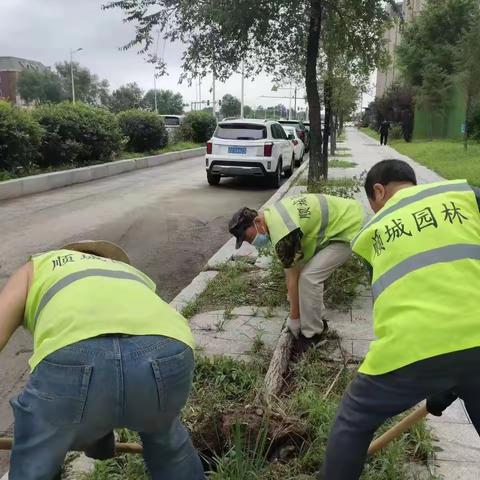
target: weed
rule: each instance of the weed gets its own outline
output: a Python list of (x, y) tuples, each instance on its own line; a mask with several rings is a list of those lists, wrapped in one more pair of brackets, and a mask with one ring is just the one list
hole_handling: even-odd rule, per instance
[(324, 292), (324, 302), (327, 308), (343, 309), (350, 308), (357, 295), (358, 287), (369, 285), (369, 273), (363, 261), (358, 256), (352, 256), (346, 263), (335, 270), (325, 283)]
[(358, 165), (356, 163), (343, 160), (339, 160), (335, 158), (335, 159), (330, 160), (329, 163), (330, 168), (352, 168), (354, 167)]
[(218, 274), (209, 284), (206, 290), (194, 301), (186, 305), (182, 310), (183, 317), (189, 318), (202, 311), (220, 309), (225, 309), (225, 319), (230, 319), (232, 310), (236, 307), (248, 305), (259, 307), (266, 307), (268, 316), (273, 313), (274, 308), (288, 305), (283, 268), (278, 258), (274, 256), (268, 270), (262, 275), (258, 271), (252, 272), (251, 266), (241, 261), (230, 262), (223, 266)]

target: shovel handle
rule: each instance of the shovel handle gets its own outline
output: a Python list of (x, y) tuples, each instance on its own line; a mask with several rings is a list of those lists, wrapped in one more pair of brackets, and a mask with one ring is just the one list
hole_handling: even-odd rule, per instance
[(425, 404), (415, 410), (371, 443), (368, 451), (368, 455), (374, 454), (383, 448), (402, 434), (408, 430), (414, 425), (427, 416), (428, 412)]
[[(118, 454), (126, 453), (135, 454), (143, 454), (143, 448), (140, 444), (134, 443), (115, 443), (115, 452)], [(3, 437), (5, 438), (0, 438), (0, 450), (11, 450), (13, 445), (13, 440), (10, 438)]]

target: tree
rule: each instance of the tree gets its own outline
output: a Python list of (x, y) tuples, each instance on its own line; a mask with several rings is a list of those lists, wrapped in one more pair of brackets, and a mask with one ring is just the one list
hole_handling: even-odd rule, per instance
[[(109, 84), (107, 80), (100, 80), (97, 75), (91, 73), (87, 68), (83, 67), (77, 62), (73, 62), (75, 89), (75, 95), (77, 100), (93, 106), (108, 105), (110, 97), (109, 92)], [(65, 62), (56, 64), (56, 69), (62, 80), (64, 90), (68, 92), (69, 98), (72, 98), (71, 71), (71, 63)]]
[(466, 95), (465, 94), (466, 108), (464, 141), (465, 149), (468, 149), (468, 140), (472, 132), (472, 125), (475, 112), (475, 104), (478, 104), (480, 100), (480, 36), (480, 6), (478, 12), (478, 20), (473, 24), (471, 29), (465, 33), (456, 50), (456, 66), (460, 74), (460, 78), (465, 87)]
[[(474, 73), (478, 67), (479, 50), (475, 48), (475, 33), (470, 38), (467, 32), (473, 32), (479, 23), (480, 11), (478, 0), (429, 0), (422, 14), (416, 21), (404, 31), (402, 41), (398, 49), (398, 61), (406, 83), (414, 87), (416, 101), (430, 113), (430, 137), (433, 137), (433, 127), (432, 122), (435, 115), (444, 115), (452, 97), (453, 86), (457, 80), (459, 70), (464, 72), (463, 79), (468, 91), (472, 92), (476, 85), (472, 85), (472, 81), (478, 85), (478, 74)], [(472, 68), (475, 77), (470, 77)], [(467, 104), (471, 101), (467, 95)]]
[(133, 82), (120, 87), (112, 93), (109, 103), (109, 108), (112, 112), (117, 113), (134, 109), (139, 109), (142, 103), (143, 95), (143, 90), (139, 87), (137, 83)]
[[(175, 115), (179, 115), (183, 113), (184, 109), (184, 101), (183, 96), (179, 93), (175, 93), (171, 90), (157, 90), (157, 108), (159, 114), (168, 115), (168, 114)], [(152, 89), (147, 92), (144, 97), (142, 103), (143, 107), (151, 111), (155, 111), (155, 90)]]
[(321, 177), (321, 150), (321, 109), (317, 74), (323, 15), (327, 6), (337, 11), (340, 19), (348, 26), (344, 31), (346, 39), (369, 47), (365, 52), (379, 48), (380, 41), (384, 49), (383, 35), (387, 19), (382, 0), (343, 0), (333, 3), (326, 0), (249, 0), (218, 2), (187, 2), (180, 0), (113, 0), (103, 8), (120, 8), (125, 14), (126, 21), (136, 23), (136, 36), (126, 47), (141, 46), (143, 52), (147, 52), (154, 42), (155, 32), (159, 27), (165, 39), (182, 42), (185, 46), (182, 66), (184, 73), (182, 78), (190, 80), (207, 75), (215, 64), (216, 79), (223, 81), (242, 69), (248, 78), (262, 72), (286, 79), (293, 71), (292, 66), (301, 63), (308, 97), (312, 137), (310, 178), (315, 180)]
[(235, 117), (240, 116), (241, 110), (241, 103), (239, 99), (230, 94), (223, 95), (221, 102), (220, 115), (224, 118), (231, 117)]
[(67, 98), (67, 94), (64, 88), (61, 77), (57, 74), (49, 70), (43, 71), (38, 71), (26, 70), (20, 73), (18, 83), (18, 90), (22, 99), (29, 103), (41, 104), (44, 103), (59, 103)]

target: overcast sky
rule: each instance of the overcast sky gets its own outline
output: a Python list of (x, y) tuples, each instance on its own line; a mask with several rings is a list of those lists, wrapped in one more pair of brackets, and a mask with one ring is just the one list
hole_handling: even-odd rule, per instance
[[(57, 62), (69, 59), (69, 49), (84, 48), (74, 58), (102, 78), (107, 78), (113, 88), (131, 82), (137, 82), (144, 91), (153, 88), (153, 66), (149, 64), (134, 50), (120, 51), (118, 48), (133, 38), (133, 26), (122, 23), (122, 14), (120, 10), (102, 11), (100, 7), (105, 0), (0, 0), (0, 56), (14, 56), (39, 61), (51, 67)], [(169, 75), (157, 80), (157, 87), (170, 89), (182, 93), (187, 104), (198, 99), (195, 86), (190, 87), (185, 83), (179, 84), (182, 45), (166, 43), (164, 52)], [(289, 95), (288, 91), (271, 92), (272, 82), (264, 75), (253, 82), (247, 80), (245, 84), (245, 103), (253, 106), (283, 103), (288, 106), (288, 99), (268, 99), (261, 96)], [(227, 92), (240, 98), (241, 86), (240, 75), (235, 75), (225, 84), (217, 84), (217, 98), (221, 98)], [(211, 77), (202, 82), (202, 99), (211, 99)], [(297, 106), (304, 107), (304, 101), (299, 101)], [(163, 39), (160, 43), (160, 54), (164, 45)]]

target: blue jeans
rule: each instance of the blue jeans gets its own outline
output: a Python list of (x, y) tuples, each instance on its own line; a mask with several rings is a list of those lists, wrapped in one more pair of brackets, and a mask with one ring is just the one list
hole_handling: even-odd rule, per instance
[(191, 442), (189, 434), (180, 421), (179, 415), (190, 393), (194, 366), (193, 350), (181, 342), (163, 336), (118, 336), (98, 337), (79, 342), (55, 352), (43, 360), (32, 373), (24, 390), (11, 401), (15, 418), (14, 446), (11, 458), (10, 480), (53, 480), (59, 472), (68, 451), (87, 447), (116, 428), (126, 428), (139, 432), (143, 445), (146, 465), (153, 480), (201, 480), (205, 478), (201, 462)]

